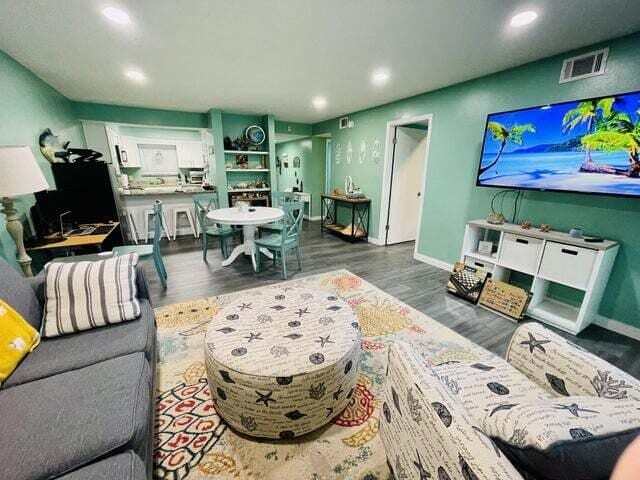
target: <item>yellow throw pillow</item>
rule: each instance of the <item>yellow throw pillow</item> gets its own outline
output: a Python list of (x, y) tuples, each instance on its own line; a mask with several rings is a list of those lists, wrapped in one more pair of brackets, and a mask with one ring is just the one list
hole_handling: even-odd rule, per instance
[(15, 369), (22, 359), (40, 343), (40, 335), (21, 315), (12, 308), (4, 301), (0, 299), (0, 385), (4, 382)]

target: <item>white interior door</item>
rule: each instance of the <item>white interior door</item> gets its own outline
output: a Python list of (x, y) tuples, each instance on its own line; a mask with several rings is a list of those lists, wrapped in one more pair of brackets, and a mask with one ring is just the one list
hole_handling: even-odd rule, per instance
[(396, 127), (396, 140), (392, 174), (391, 192), (389, 206), (387, 244), (392, 244), (416, 240), (418, 221), (418, 214), (422, 200), (422, 192), (424, 169), (426, 158), (427, 136), (427, 129), (405, 127)]

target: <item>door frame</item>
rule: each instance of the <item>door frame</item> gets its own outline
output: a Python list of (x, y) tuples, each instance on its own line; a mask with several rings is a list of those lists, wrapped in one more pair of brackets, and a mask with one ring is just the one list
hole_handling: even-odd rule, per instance
[(433, 125), (434, 114), (430, 113), (412, 117), (402, 118), (387, 122), (386, 133), (384, 162), (379, 220), (380, 244), (387, 247), (386, 241), (387, 235), (386, 227), (388, 219), (389, 200), (391, 184), (391, 173), (393, 150), (393, 138), (395, 128), (427, 121), (427, 139), (426, 144), (422, 188), (422, 201), (420, 203), (417, 220), (418, 221), (414, 252), (414, 257), (416, 256), (421, 234), (421, 226), (424, 203), (426, 195), (427, 171)]

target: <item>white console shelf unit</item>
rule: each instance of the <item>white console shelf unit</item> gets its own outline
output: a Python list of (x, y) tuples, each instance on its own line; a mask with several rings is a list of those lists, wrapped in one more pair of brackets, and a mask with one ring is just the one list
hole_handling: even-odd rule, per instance
[[(527, 312), (528, 316), (574, 334), (578, 333), (595, 320), (619, 247), (618, 242), (607, 240), (596, 243), (586, 242), (584, 238), (574, 238), (565, 233), (555, 231), (541, 232), (538, 228), (524, 229), (520, 225), (508, 224), (494, 225), (482, 219), (467, 222), (460, 261), (470, 266), (484, 269), (492, 273), (493, 279), (508, 282), (512, 272), (524, 273), (532, 277), (531, 289), (533, 296)], [(576, 290), (581, 300), (577, 304), (564, 302), (549, 296), (549, 287), (554, 284)], [(489, 255), (478, 253), (478, 243), (484, 240), (494, 241), (494, 251)]]

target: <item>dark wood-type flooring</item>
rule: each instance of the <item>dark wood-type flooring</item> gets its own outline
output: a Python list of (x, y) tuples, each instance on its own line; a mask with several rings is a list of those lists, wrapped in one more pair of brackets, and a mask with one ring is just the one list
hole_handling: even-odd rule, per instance
[[(288, 265), (289, 280), (344, 268), (503, 358), (509, 341), (517, 325), (492, 313), (451, 296), (443, 291), (449, 274), (444, 271), (413, 259), (414, 242), (385, 247), (364, 243), (352, 244), (326, 233), (321, 236), (319, 223), (305, 223), (302, 239), (302, 254), (303, 272), (298, 271), (294, 255), (290, 253)], [(168, 289), (162, 290), (151, 262), (145, 263), (154, 307), (280, 282), (282, 274), (265, 257), (266, 270), (258, 274), (254, 273), (249, 258), (240, 258), (229, 267), (221, 267), (222, 256), (215, 240), (211, 242), (208, 255), (208, 263), (203, 262), (200, 247), (200, 241), (188, 236), (171, 242), (163, 240), (162, 252), (168, 274)], [(591, 324), (577, 337), (563, 332), (559, 332), (579, 345), (640, 379), (640, 342)]]

